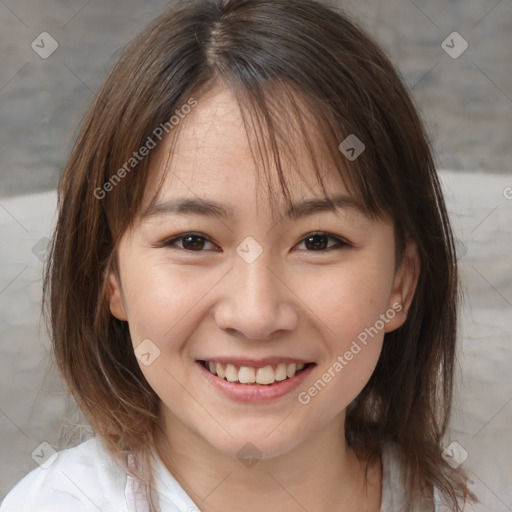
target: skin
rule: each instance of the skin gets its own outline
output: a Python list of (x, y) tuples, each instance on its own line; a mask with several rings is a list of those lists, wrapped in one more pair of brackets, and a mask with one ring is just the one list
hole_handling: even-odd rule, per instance
[[(345, 409), (367, 383), (380, 356), (384, 333), (396, 329), (405, 321), (418, 276), (418, 263), (414, 250), (408, 247), (406, 263), (396, 268), (394, 229), (390, 220), (374, 221), (355, 208), (317, 212), (300, 219), (287, 219), (270, 211), (267, 190), (263, 187), (257, 195), (256, 169), (236, 102), (226, 89), (218, 89), (201, 99), (197, 107), (184, 119), (170, 169), (165, 146), (146, 187), (143, 209), (155, 194), (161, 172), (167, 176), (158, 201), (180, 197), (212, 199), (234, 209), (234, 218), (166, 213), (142, 219), (126, 232), (120, 241), (117, 270), (109, 276), (111, 313), (128, 323), (134, 348), (148, 337), (161, 353), (148, 367), (138, 362), (148, 382), (160, 398), (163, 435), (157, 447), (161, 459), (202, 511), (239, 511), (241, 502), (248, 511), (264, 511), (270, 502), (273, 509), (290, 512), (335, 510), (379, 512), (381, 496), (381, 462), (370, 463), (365, 486), (364, 466), (344, 440)], [(305, 381), (294, 391), (267, 403), (245, 403), (227, 398), (202, 377), (196, 361), (227, 357), (263, 358), (272, 356), (291, 357), (317, 363)], [(397, 302), (403, 307), (367, 345), (305, 406), (298, 402), (298, 393), (308, 389), (350, 346), (353, 340)], [(310, 165), (304, 165), (301, 178), (291, 171), (287, 178), (293, 201), (323, 197)], [(321, 231), (351, 243), (337, 247), (336, 239), (327, 239), (331, 249), (315, 251), (303, 241), (308, 234)], [(252, 236), (264, 250), (250, 265), (236, 253), (236, 247), (248, 236)], [(206, 238), (200, 250), (185, 249), (182, 241), (165, 247), (163, 241), (191, 231)], [(236, 454), (248, 441), (257, 447), (262, 457), (254, 467), (245, 467)], [(331, 192), (349, 195), (338, 177), (332, 174), (325, 178)], [(300, 144), (296, 149), (299, 163), (309, 161)]]

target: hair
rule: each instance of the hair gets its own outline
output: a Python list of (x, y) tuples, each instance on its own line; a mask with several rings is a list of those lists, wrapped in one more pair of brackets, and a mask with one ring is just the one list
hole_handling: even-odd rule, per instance
[[(420, 275), (406, 321), (400, 328), (385, 335), (381, 356), (368, 383), (346, 411), (346, 440), (367, 463), (387, 441), (398, 447), (410, 476), (407, 491), (411, 502), (437, 488), (454, 511), (461, 511), (461, 502), (476, 499), (468, 489), (465, 472), (451, 468), (442, 458), (442, 445), (451, 412), (456, 354), (458, 291), (457, 265), (451, 229), (429, 142), (411, 96), (390, 60), (373, 40), (339, 9), (316, 0), (188, 0), (175, 2), (127, 46), (97, 94), (85, 118), (59, 184), (57, 222), (44, 275), (44, 308), (57, 364), (81, 410), (110, 453), (125, 468), (128, 453), (134, 454), (137, 476), (144, 482), (152, 509), (156, 509), (151, 452), (160, 429), (159, 398), (146, 381), (134, 355), (127, 324), (110, 314), (107, 282), (110, 271), (117, 272), (117, 247), (122, 234), (136, 222), (146, 184), (158, 151), (151, 151), (129, 172), (125, 166), (136, 151), (155, 135), (157, 127), (168, 127), (171, 116), (193, 98), (198, 100), (218, 86), (229, 88), (238, 102), (255, 161), (268, 173), (275, 167), (283, 196), (290, 200), (284, 167), (294, 160), (292, 148), (299, 142), (309, 151), (317, 179), (327, 200), (329, 191), (324, 187), (319, 155), (331, 158), (333, 168), (375, 217), (390, 216), (396, 233), (398, 262), (404, 262), (406, 243), (415, 243), (420, 261)], [(365, 151), (354, 161), (345, 158), (337, 146), (351, 133), (364, 142)], [(177, 140), (179, 125), (167, 135), (166, 139)]]

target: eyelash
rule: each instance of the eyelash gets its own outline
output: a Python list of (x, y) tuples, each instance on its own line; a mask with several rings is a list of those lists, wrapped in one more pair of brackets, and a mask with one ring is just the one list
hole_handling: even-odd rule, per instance
[[(334, 246), (327, 247), (321, 250), (306, 250), (306, 252), (327, 252), (336, 249), (341, 249), (353, 246), (350, 243), (339, 237), (323, 232), (313, 232), (307, 234), (300, 240), (299, 244), (304, 243), (309, 238), (316, 236), (325, 237), (336, 242)], [(189, 237), (193, 237), (201, 239), (208, 243), (214, 244), (204, 234), (191, 232), (189, 233), (185, 233), (171, 238), (164, 241), (161, 245), (167, 247), (174, 247), (187, 252), (204, 252), (203, 249), (197, 251), (184, 248), (185, 247), (177, 247), (176, 242), (182, 241)]]

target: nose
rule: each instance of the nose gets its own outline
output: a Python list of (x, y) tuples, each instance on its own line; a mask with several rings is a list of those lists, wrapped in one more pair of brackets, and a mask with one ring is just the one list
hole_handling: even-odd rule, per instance
[(263, 253), (256, 261), (249, 263), (235, 255), (234, 267), (223, 282), (222, 297), (217, 305), (214, 316), (217, 326), (233, 335), (253, 340), (269, 340), (288, 331), (293, 331), (299, 323), (299, 306), (297, 298), (292, 288), (270, 263)]

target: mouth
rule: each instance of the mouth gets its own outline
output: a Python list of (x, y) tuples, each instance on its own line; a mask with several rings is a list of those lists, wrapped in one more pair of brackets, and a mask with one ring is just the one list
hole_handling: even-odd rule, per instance
[(199, 363), (211, 374), (225, 381), (236, 384), (266, 386), (271, 386), (292, 379), (307, 370), (316, 363), (306, 363), (301, 361), (287, 362), (280, 362), (273, 364), (259, 365), (255, 366), (248, 364), (238, 364), (226, 362), (200, 360)]
[(317, 363), (289, 358), (270, 358), (262, 360), (247, 359), (195, 360), (199, 372), (212, 389), (233, 401), (245, 403), (267, 403), (285, 397), (292, 397), (294, 390), (304, 382), (314, 369)]

